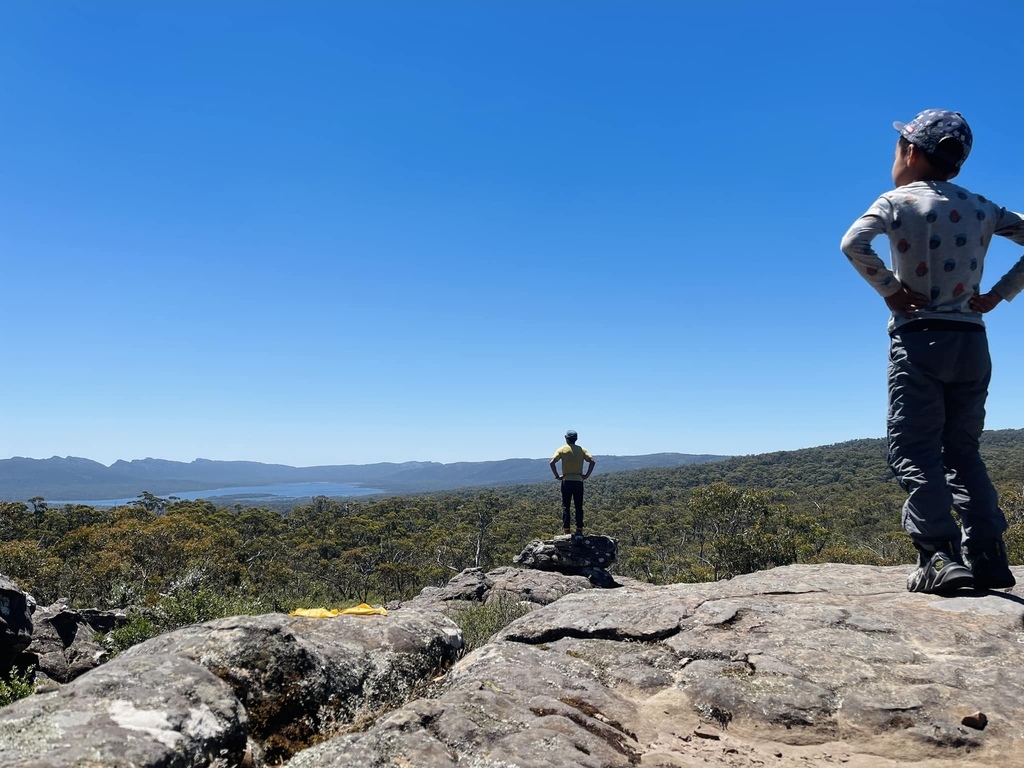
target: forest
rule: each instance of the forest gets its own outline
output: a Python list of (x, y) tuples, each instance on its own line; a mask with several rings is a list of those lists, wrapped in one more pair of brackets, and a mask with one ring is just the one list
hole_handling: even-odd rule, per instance
[[(140, 618), (134, 629), (144, 635), (223, 615), (289, 610), (299, 607), (334, 607), (408, 599), (428, 585), (442, 585), (464, 568), (507, 566), (531, 539), (550, 538), (560, 531), (560, 506), (557, 482), (543, 484), (355, 500), (316, 498), (287, 510), (164, 499), (147, 492), (128, 505), (106, 509), (80, 505), (51, 506), (38, 496), (27, 503), (0, 500), (0, 571), (14, 579), (43, 606), (64, 598), (71, 607), (133, 609)], [(915, 554), (899, 523), (903, 495), (886, 468), (884, 440), (869, 439), (800, 450), (740, 457), (704, 464), (594, 475), (587, 483), (586, 532), (617, 538), (620, 552), (612, 573), (656, 584), (713, 580), (790, 563), (840, 562), (885, 565), (911, 563)], [(1011, 563), (1024, 563), (1024, 429), (985, 432), (982, 449), (1011, 527), (1006, 537)]]

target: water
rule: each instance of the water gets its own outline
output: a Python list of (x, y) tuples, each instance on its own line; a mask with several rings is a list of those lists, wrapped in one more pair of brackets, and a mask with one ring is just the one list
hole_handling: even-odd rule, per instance
[[(338, 497), (352, 497), (365, 496), (383, 493), (381, 490), (342, 483), (317, 482), (256, 486), (247, 486), (195, 491), (184, 491), (154, 495), (165, 499), (173, 496), (183, 500), (214, 499), (221, 497), (231, 497), (232, 501), (241, 503), (271, 500), (291, 499), (302, 500), (317, 496)], [(120, 499), (88, 500), (46, 500), (49, 505), (79, 504), (100, 507), (124, 505), (138, 500), (138, 496)]]

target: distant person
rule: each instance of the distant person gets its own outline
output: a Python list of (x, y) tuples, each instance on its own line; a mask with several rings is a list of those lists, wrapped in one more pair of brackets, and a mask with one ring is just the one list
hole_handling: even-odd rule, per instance
[[(1024, 257), (986, 293), (981, 292), (984, 259), (993, 234), (1024, 245), (1024, 218), (950, 181), (957, 176), (972, 147), (972, 131), (960, 113), (931, 109), (918, 114), (909, 124), (893, 123), (899, 134), (891, 175), (896, 188), (880, 196), (846, 233), (840, 247), (859, 273), (882, 296), (892, 313), (887, 326), (891, 338), (888, 371), (888, 463), (907, 497), (901, 521), (919, 553), (918, 566), (908, 579), (908, 591), (940, 594), (965, 587), (1008, 588), (1015, 585), (1002, 536), (1008, 526), (979, 451), (991, 366), (983, 314), (1024, 290)], [(889, 240), (892, 265), (889, 269), (872, 248), (874, 237), (885, 234)], [(962, 531), (951, 514), (951, 506), (959, 513)]]
[[(565, 435), (566, 444), (558, 449), (549, 464), (555, 477), (561, 484), (563, 534), (570, 534), (570, 502), (575, 506), (576, 538), (583, 538), (583, 510), (584, 482), (593, 472), (596, 462), (586, 449), (576, 444), (578, 437), (576, 430), (568, 430)], [(561, 475), (555, 466), (561, 461)], [(584, 461), (589, 465), (585, 473), (583, 473)]]

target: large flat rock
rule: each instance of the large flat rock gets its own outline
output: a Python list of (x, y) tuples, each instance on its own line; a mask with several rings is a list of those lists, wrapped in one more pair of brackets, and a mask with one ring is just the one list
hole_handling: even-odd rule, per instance
[[(1024, 599), (1021, 592), (965, 592), (949, 599), (905, 592), (909, 566), (885, 568), (829, 564), (778, 568), (721, 582), (660, 587), (632, 584), (613, 590), (588, 589), (565, 596), (516, 620), (493, 642), (457, 663), (436, 694), (383, 715), (368, 731), (337, 737), (300, 753), (289, 763), (292, 768), (365, 768), (381, 766), (497, 766), (525, 768), (613, 768), (619, 766), (901, 766), (1024, 766)], [(1024, 582), (1024, 568), (1014, 568), (1018, 581)]]
[(179, 656), (117, 658), (53, 692), (26, 698), (0, 710), (0, 766), (18, 766), (22, 768), (117, 768), (217, 766), (221, 768), (240, 765), (246, 751), (246, 714), (228, 685), (203, 667)]
[(230, 617), (183, 628), (132, 647), (118, 657), (50, 693), (28, 697), (0, 710), (0, 767), (41, 768), (199, 768), (228, 768), (241, 765), (278, 765), (307, 745), (406, 703), (454, 661), (463, 641), (457, 626), (439, 612), (396, 611), (385, 616), (339, 616), (322, 620), (277, 614)]
[(266, 753), (269, 762), (276, 762), (318, 739), (357, 720), (400, 706), (413, 697), (416, 690), (453, 662), (462, 641), (457, 626), (440, 614), (399, 611), (383, 616), (340, 615), (332, 618), (318, 619), (275, 614), (231, 617), (188, 627), (151, 639), (124, 652), (126, 658), (180, 656), (202, 665), (227, 682), (248, 713), (250, 735)]

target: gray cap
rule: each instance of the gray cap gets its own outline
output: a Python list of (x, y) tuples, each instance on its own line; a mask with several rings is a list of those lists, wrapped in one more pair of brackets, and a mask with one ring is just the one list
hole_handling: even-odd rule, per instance
[(565, 438), (568, 439), (573, 439), (573, 440), (578, 438), (578, 433), (574, 430), (571, 429), (566, 431)]
[(909, 123), (894, 122), (893, 127), (908, 141), (927, 153), (945, 161), (959, 169), (971, 151), (973, 139), (971, 129), (961, 114), (947, 110), (929, 109), (920, 113)]

